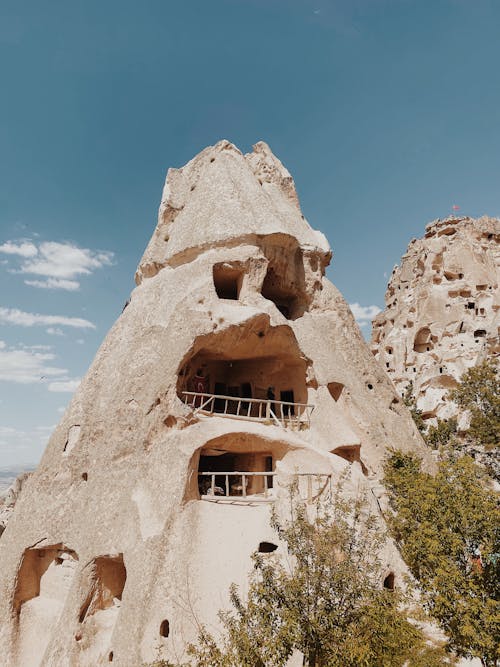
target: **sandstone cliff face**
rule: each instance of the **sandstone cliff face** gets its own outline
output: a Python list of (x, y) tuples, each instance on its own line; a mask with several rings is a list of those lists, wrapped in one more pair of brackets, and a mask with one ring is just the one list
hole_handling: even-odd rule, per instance
[[(196, 638), (197, 623), (217, 626), (217, 610), (228, 605), (229, 585), (235, 581), (245, 593), (252, 552), (267, 542), (275, 543), (278, 558), (284, 549), (269, 526), (270, 507), (286, 513), (287, 485), (296, 475), (304, 498), (312, 504), (343, 476), (346, 498), (367, 492), (372, 512), (378, 512), (379, 476), (387, 446), (426, 451), (408, 412), (365, 343), (345, 301), (323, 274), (332, 254), (323, 235), (311, 229), (301, 213), (291, 176), (263, 142), (246, 156), (226, 140), (206, 149), (181, 169), (169, 171), (155, 231), (137, 271), (137, 284), (130, 302), (109, 333), (49, 443), (39, 467), (21, 495), (0, 542), (0, 655), (13, 667), (117, 664), (128, 667), (162, 657), (183, 662), (186, 643)], [(391, 542), (380, 557), (398, 582), (404, 566)]]
[[(500, 351), (499, 335), (500, 331), (500, 220), (486, 217), (477, 219), (453, 217), (432, 222), (427, 226), (424, 238), (411, 241), (399, 267), (395, 267), (390, 278), (385, 298), (386, 309), (373, 320), (371, 348), (375, 356), (386, 369), (401, 396), (409, 383), (413, 383), (413, 392), (424, 419), (433, 421), (437, 417), (445, 419), (456, 414), (456, 406), (446, 398), (447, 392), (454, 387), (465, 370), (489, 356), (497, 356)], [(461, 426), (466, 428), (466, 420), (462, 418)]]

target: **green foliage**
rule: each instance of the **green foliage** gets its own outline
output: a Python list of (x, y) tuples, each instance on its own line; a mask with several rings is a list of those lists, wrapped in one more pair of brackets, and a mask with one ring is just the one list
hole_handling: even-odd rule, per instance
[(191, 646), (189, 652), (198, 667), (283, 667), (295, 649), (305, 656), (304, 664), (313, 667), (433, 667), (444, 664), (442, 651), (426, 646), (420, 629), (408, 621), (401, 607), (401, 594), (383, 589), (381, 585), (383, 574), (376, 556), (384, 537), (371, 517), (367, 516), (361, 502), (350, 508), (337, 497), (328, 511), (322, 508), (310, 519), (304, 505), (294, 501), (290, 520), (282, 524), (274, 515), (272, 525), (288, 548), (288, 556), (284, 561), (274, 554), (253, 554), (254, 570), (251, 576), (247, 599), (243, 600), (235, 586), (231, 588), (232, 611), (219, 613), (225, 631), (219, 643), (203, 627), (197, 646)]
[(453, 443), (458, 430), (457, 425), (457, 419), (453, 417), (446, 420), (437, 419), (437, 426), (430, 425), (427, 432), (424, 436), (426, 443), (433, 448), (436, 449), (447, 446)]
[(497, 496), (485, 487), (483, 474), (468, 456), (450, 457), (440, 462), (438, 472), (434, 477), (422, 471), (419, 460), (413, 455), (393, 452), (385, 467), (385, 484), (391, 495), (392, 506), (396, 512), (391, 521), (393, 533), (401, 549), (403, 557), (419, 581), (425, 596), (425, 603), (428, 610), (440, 623), (450, 638), (450, 648), (463, 657), (479, 656), (485, 666), (496, 666), (500, 660), (500, 613), (498, 603), (499, 589), (500, 515)]
[(449, 397), (461, 408), (470, 412), (471, 416), (469, 435), (477, 442), (488, 448), (498, 447), (500, 442), (500, 375), (498, 365), (491, 362), (485, 361), (481, 365), (471, 368), (463, 374), (460, 384), (454, 391), (450, 392)]
[(417, 428), (420, 433), (424, 433), (426, 430), (426, 425), (424, 420), (421, 415), (422, 415), (422, 411), (417, 408), (416, 401), (413, 394), (413, 383), (410, 381), (406, 388), (405, 392), (403, 396), (403, 402), (409, 409), (413, 419)]

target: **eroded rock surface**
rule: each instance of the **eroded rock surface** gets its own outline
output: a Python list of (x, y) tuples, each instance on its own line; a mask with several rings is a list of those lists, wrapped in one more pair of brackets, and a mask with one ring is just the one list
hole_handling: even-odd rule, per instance
[[(346, 499), (364, 492), (380, 523), (382, 459), (389, 446), (418, 450), (431, 465), (428, 454), (405, 407), (366, 344), (343, 297), (323, 275), (332, 254), (324, 236), (312, 229), (301, 214), (292, 177), (264, 143), (257, 144), (248, 156), (224, 140), (200, 153), (183, 168), (168, 171), (156, 229), (137, 270), (137, 285), (126, 308), (111, 329), (50, 440), (40, 464), (11, 517), (5, 539), (0, 539), (0, 654), (11, 667), (115, 664), (128, 667), (164, 658), (184, 663), (186, 643), (196, 639), (198, 623), (217, 628), (219, 609), (229, 606), (229, 586), (234, 581), (245, 594), (253, 551), (261, 547), (279, 558), (284, 548), (268, 523), (272, 505), (281, 517), (288, 511), (288, 485), (297, 478), (301, 495), (309, 504), (327, 496), (341, 477)], [(391, 541), (380, 555), (385, 571), (382, 579), (400, 584), (405, 567)]]
[(7, 525), (9, 519), (13, 513), (16, 503), (25, 484), (32, 473), (26, 472), (18, 476), (7, 490), (0, 493), (0, 537), (1, 537)]
[[(446, 419), (457, 414), (457, 407), (447, 399), (447, 391), (454, 388), (464, 371), (486, 358), (499, 356), (500, 348), (500, 219), (484, 217), (476, 219), (451, 217), (429, 223), (423, 238), (411, 241), (400, 265), (393, 269), (385, 297), (386, 309), (373, 320), (371, 350), (389, 374), (400, 395), (404, 393), (409, 383), (413, 384), (413, 394), (424, 419), (435, 423), (436, 418)], [(461, 428), (467, 428), (466, 417), (462, 415)]]

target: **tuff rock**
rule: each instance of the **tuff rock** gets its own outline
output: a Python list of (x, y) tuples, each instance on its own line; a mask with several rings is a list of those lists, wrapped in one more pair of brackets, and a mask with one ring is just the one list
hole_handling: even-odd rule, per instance
[[(302, 214), (291, 175), (263, 142), (246, 156), (227, 140), (206, 149), (181, 169), (169, 169), (156, 228), (136, 273), (137, 285), (126, 308), (111, 329), (55, 431), (0, 540), (0, 656), (10, 667), (119, 665), (129, 667), (162, 658), (183, 662), (187, 642), (195, 639), (199, 622), (216, 629), (218, 610), (229, 606), (229, 586), (234, 581), (245, 594), (252, 554), (257, 548), (276, 548), (274, 557), (281, 557), (284, 548), (268, 524), (271, 507), (286, 517), (289, 482), (298, 480), (300, 494), (310, 505), (327, 496), (341, 478), (346, 499), (366, 494), (369, 509), (383, 525), (384, 493), (380, 483), (383, 459), (388, 447), (418, 451), (429, 466), (433, 464), (408, 412), (389, 379), (369, 350), (343, 297), (323, 275), (332, 255), (325, 237), (311, 228)], [(394, 545), (388, 540), (381, 555), (385, 570), (399, 585), (405, 568)]]
[[(457, 406), (448, 399), (448, 391), (456, 387), (464, 371), (485, 359), (497, 357), (500, 351), (500, 219), (483, 217), (477, 219), (450, 217), (428, 224), (423, 239), (412, 239), (399, 265), (392, 270), (385, 297), (386, 308), (373, 319), (371, 344), (372, 352), (390, 376), (399, 394), (403, 395), (410, 382), (417, 406), (425, 420), (436, 424), (436, 418), (445, 419), (457, 415)], [(467, 429), (467, 415), (460, 415), (462, 429)]]

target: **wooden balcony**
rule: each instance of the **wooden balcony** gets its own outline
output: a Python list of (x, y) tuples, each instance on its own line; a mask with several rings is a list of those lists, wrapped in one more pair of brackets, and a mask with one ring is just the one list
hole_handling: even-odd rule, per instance
[(184, 391), (183, 395), (184, 403), (193, 409), (195, 413), (213, 416), (214, 415), (238, 419), (257, 421), (262, 423), (273, 424), (283, 428), (289, 428), (295, 430), (299, 430), (310, 427), (310, 419), (314, 406), (309, 404), (287, 402), (268, 399), (257, 399)]
[[(200, 491), (200, 499), (215, 502), (271, 502), (275, 500), (274, 482), (277, 472), (265, 472), (215, 471), (198, 473), (198, 483)], [(298, 482), (299, 494), (301, 499), (309, 503), (315, 502), (326, 493), (326, 498), (332, 498), (332, 473), (294, 473), (294, 479)], [(249, 482), (251, 478), (261, 478), (263, 482), (261, 491), (249, 491)], [(300, 484), (301, 479), (305, 480), (305, 485)]]

